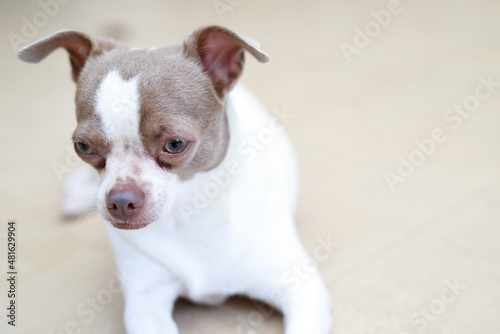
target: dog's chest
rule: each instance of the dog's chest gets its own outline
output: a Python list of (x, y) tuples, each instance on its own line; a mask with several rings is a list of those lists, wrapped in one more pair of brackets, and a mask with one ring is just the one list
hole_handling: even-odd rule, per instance
[[(253, 238), (245, 230), (234, 227), (231, 210), (226, 210), (229, 204), (225, 195), (221, 195), (217, 202), (221, 202), (220, 206), (214, 203), (208, 208), (191, 217), (189, 222), (175, 221), (167, 221), (157, 222), (148, 227), (133, 234), (128, 234), (128, 242), (137, 250), (164, 268), (167, 275), (171, 275), (181, 282), (184, 289), (183, 295), (194, 301), (213, 303), (220, 299), (218, 295), (228, 295), (240, 290), (245, 281), (244, 267), (242, 263), (251, 251)], [(238, 225), (243, 225), (247, 222), (239, 220)], [(112, 232), (124, 233), (119, 231)]]

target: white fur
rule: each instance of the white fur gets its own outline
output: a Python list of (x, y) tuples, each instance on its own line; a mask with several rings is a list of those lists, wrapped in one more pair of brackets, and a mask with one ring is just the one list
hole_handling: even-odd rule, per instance
[(139, 128), (139, 96), (137, 84), (137, 77), (125, 81), (120, 75), (117, 70), (113, 70), (106, 75), (97, 92), (95, 104), (96, 104), (96, 111), (100, 118), (104, 127), (103, 131), (106, 136), (108, 141), (115, 143), (117, 142), (130, 141), (134, 143), (140, 143)]
[[(128, 333), (179, 333), (171, 315), (174, 302), (180, 295), (200, 303), (215, 304), (234, 294), (241, 294), (265, 301), (284, 312), (286, 334), (327, 334), (330, 329), (330, 300), (328, 292), (317, 270), (294, 290), (283, 277), (285, 273), (308, 257), (299, 239), (294, 226), (294, 213), (298, 189), (296, 161), (291, 144), (283, 131), (274, 133), (272, 141), (253, 147), (251, 143), (269, 128), (276, 129), (276, 123), (258, 102), (243, 88), (237, 87), (229, 94), (227, 111), (231, 140), (226, 157), (218, 167), (208, 172), (199, 174), (184, 183), (155, 169), (146, 158), (137, 161), (131, 157), (115, 155), (108, 163), (106, 168), (115, 169), (100, 188), (107, 189), (119, 176), (119, 166), (128, 171), (129, 164), (140, 163), (149, 172), (135, 176), (140, 183), (143, 177), (167, 194), (153, 203), (162, 208), (159, 220), (142, 229), (130, 231), (117, 229), (108, 224), (107, 229), (115, 253), (117, 268), (121, 272), (125, 303), (124, 319)], [(134, 96), (131, 81), (118, 83), (116, 75), (110, 74), (103, 84)], [(111, 136), (124, 135), (122, 125), (115, 127), (116, 113), (100, 110), (101, 118), (110, 117), (106, 124)], [(111, 103), (102, 87), (99, 106)], [(127, 112), (127, 118), (134, 120), (132, 109)], [(97, 201), (104, 201), (101, 190)], [(235, 164), (239, 167), (235, 173)]]

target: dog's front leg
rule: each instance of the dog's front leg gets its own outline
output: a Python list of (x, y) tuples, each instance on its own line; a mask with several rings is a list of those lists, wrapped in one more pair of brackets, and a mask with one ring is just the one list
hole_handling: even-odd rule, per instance
[(144, 278), (144, 276), (151, 276), (151, 271), (145, 267), (141, 278), (137, 278), (143, 282), (134, 282), (133, 284), (123, 285), (123, 289), (125, 301), (124, 318), (125, 326), (128, 334), (142, 334), (146, 333), (157, 334), (179, 334), (178, 329), (172, 317), (172, 313), (175, 301), (178, 296), (175, 286), (171, 286), (160, 279), (156, 281), (149, 278)]
[(303, 276), (304, 277), (295, 287), (287, 287), (283, 296), (279, 302), (279, 306), (284, 315), (285, 327), (285, 334), (301, 334), (305, 333), (314, 334), (326, 334), (330, 333), (331, 327), (331, 302), (329, 293), (320, 276), (318, 271), (314, 271), (309, 277)]
[(100, 178), (96, 170), (91, 166), (87, 164), (83, 164), (70, 173), (64, 184), (64, 192), (60, 202), (60, 212), (63, 217), (70, 218), (74, 218), (87, 212), (93, 208), (96, 208), (96, 201), (97, 193), (100, 182)]

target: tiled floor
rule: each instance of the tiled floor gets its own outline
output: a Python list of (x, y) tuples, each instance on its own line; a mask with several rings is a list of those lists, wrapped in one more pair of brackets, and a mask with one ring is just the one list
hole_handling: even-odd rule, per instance
[[(243, 81), (273, 113), (285, 109), (297, 116), (287, 127), (300, 159), (302, 184), (297, 226), (303, 241), (309, 251), (328, 236), (341, 245), (319, 266), (335, 303), (333, 317), (337, 334), (469, 333), (500, 334), (500, 97), (500, 4), (496, 1), (399, 1), (348, 2), (332, 1), (135, 1), (74, 1), (46, 8), (52, 15), (43, 15), (43, 6), (37, 1), (4, 0), (0, 5), (1, 45), (0, 81), (1, 213), (0, 236), (5, 236), (7, 219), (18, 220), (19, 294), (18, 326), (5, 333), (80, 333), (120, 333), (125, 332), (120, 318), (124, 300), (112, 287), (116, 278), (102, 218), (95, 215), (68, 222), (59, 219), (56, 203), (63, 187), (54, 167), (74, 168), (75, 162), (69, 139), (75, 123), (73, 99), (74, 89), (65, 52), (59, 51), (36, 66), (15, 59), (16, 43), (8, 42), (15, 34), (30, 42), (61, 29), (70, 28), (96, 35), (114, 36), (133, 46), (161, 46), (180, 42), (190, 29), (210, 23), (226, 25), (261, 42), (274, 61), (266, 66), (249, 59)], [(234, 299), (219, 308), (207, 308), (180, 301), (174, 313), (182, 333), (282, 333), (281, 317), (275, 312), (268, 314), (246, 299)], [(462, 116), (452, 108), (465, 103)], [(214, 5), (226, 4), (225, 11), (218, 13)], [(394, 182), (392, 191), (387, 179), (389, 171)]]

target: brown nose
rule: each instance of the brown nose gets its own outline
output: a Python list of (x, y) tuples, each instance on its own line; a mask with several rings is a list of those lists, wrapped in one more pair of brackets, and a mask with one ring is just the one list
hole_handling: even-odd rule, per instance
[(106, 203), (109, 213), (115, 218), (123, 220), (127, 220), (132, 219), (138, 216), (143, 206), (145, 198), (144, 194), (136, 184), (130, 183), (123, 183), (125, 184), (120, 184), (111, 189), (111, 190), (107, 195)]

